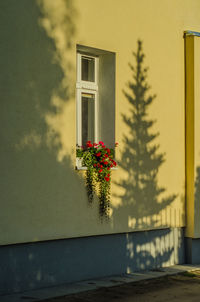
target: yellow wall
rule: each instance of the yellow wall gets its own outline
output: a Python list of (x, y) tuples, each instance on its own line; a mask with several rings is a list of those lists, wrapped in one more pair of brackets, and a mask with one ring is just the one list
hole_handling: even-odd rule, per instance
[[(185, 226), (185, 145), (184, 44), (183, 31), (188, 30), (200, 31), (200, 0), (151, 0), (125, 0), (84, 0), (68, 1), (62, 0), (52, 1), (46, 0), (31, 1), (21, 0), (11, 4), (5, 1), (1, 10), (0, 26), (4, 43), (0, 50), (1, 70), (1, 103), (0, 118), (1, 126), (0, 169), (1, 173), (0, 190), (1, 194), (0, 229), (0, 243), (4, 244), (103, 234), (149, 229), (171, 226)], [(124, 200), (123, 196), (128, 189), (119, 185), (129, 178), (130, 171), (125, 171), (120, 167), (112, 173), (112, 203), (110, 220), (102, 223), (98, 215), (97, 200), (92, 206), (88, 205), (84, 184), (83, 173), (75, 170), (76, 125), (75, 120), (76, 44), (116, 52), (116, 141), (120, 143), (116, 154), (119, 164), (125, 148), (123, 137), (128, 132), (121, 115), (130, 116), (130, 107), (122, 91), (126, 88), (126, 83), (132, 79), (128, 62), (135, 64), (132, 52), (137, 50), (137, 39), (142, 39), (145, 56), (145, 66), (149, 67), (147, 81), (152, 87), (150, 93), (158, 95), (149, 108), (149, 118), (157, 121), (150, 131), (160, 133), (153, 143), (160, 145), (157, 153), (165, 153), (165, 160), (158, 170), (158, 185), (166, 190), (158, 199), (140, 202)], [(175, 193), (177, 198), (169, 199)]]

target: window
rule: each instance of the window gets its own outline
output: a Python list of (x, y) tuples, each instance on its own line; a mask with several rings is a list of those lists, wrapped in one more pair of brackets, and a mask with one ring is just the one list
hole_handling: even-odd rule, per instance
[(115, 53), (80, 45), (77, 45), (77, 70), (76, 93), (76, 143), (78, 147), (85, 145), (88, 140), (98, 143), (99, 141), (103, 141), (105, 145), (113, 149), (115, 145)]
[(76, 86), (77, 90), (77, 145), (80, 146), (86, 145), (86, 142), (89, 140), (93, 142), (98, 142), (98, 57), (91, 56), (79, 53), (77, 55), (77, 82)]

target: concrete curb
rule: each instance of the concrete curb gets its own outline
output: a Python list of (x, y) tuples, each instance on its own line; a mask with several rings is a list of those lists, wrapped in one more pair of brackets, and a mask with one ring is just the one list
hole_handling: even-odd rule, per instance
[(200, 270), (200, 265), (174, 265), (174, 266), (163, 268), (156, 270), (140, 272), (136, 273), (126, 274), (119, 276), (112, 276), (98, 279), (79, 282), (47, 288), (24, 292), (10, 295), (0, 296), (0, 302), (17, 302), (30, 301), (28, 302), (41, 301), (47, 299), (78, 293), (86, 291), (95, 290), (104, 287), (111, 287), (133, 282), (136, 282), (144, 280), (148, 280), (161, 277), (180, 274), (180, 273), (189, 272), (197, 270)]

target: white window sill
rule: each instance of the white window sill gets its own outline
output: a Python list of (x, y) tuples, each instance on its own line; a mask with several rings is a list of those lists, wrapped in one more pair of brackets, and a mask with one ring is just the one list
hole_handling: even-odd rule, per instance
[[(76, 170), (87, 170), (87, 167), (82, 166), (82, 159), (80, 158), (76, 158), (76, 168), (75, 166)], [(109, 170), (118, 170), (118, 168), (117, 167), (113, 167)]]
[[(75, 169), (78, 170), (85, 170), (86, 172), (87, 168), (88, 167), (77, 167), (76, 165)], [(114, 170), (118, 170), (118, 168), (117, 167), (113, 167), (109, 170), (113, 171)]]

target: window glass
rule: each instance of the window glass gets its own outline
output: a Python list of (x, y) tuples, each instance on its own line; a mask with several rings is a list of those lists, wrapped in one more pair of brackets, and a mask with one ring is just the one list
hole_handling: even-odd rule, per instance
[(82, 56), (81, 59), (81, 80), (86, 81), (95, 82), (95, 62), (94, 58), (93, 58)]
[(95, 125), (94, 121), (95, 109), (95, 95), (93, 94), (89, 94), (83, 93), (81, 94), (82, 108), (82, 145), (86, 145), (86, 142), (89, 140), (93, 142), (94, 142), (95, 138)]

